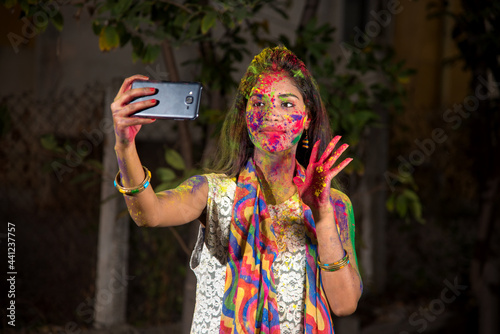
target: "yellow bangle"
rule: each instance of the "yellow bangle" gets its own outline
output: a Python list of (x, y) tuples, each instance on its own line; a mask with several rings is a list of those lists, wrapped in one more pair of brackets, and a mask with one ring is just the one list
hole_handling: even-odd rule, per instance
[(344, 249), (345, 255), (341, 260), (340, 260), (336, 262), (328, 264), (325, 264), (321, 263), (318, 256), (317, 264), (322, 270), (329, 271), (333, 272), (341, 269), (348, 265), (350, 261), (349, 259), (349, 255)]
[(120, 193), (121, 193), (125, 195), (132, 195), (137, 194), (141, 192), (147, 188), (149, 186), (151, 178), (151, 172), (144, 166), (142, 166), (144, 170), (145, 174), (145, 178), (141, 184), (135, 187), (127, 188), (120, 185), (120, 180), (121, 176), (119, 170), (117, 174), (114, 181), (114, 185)]

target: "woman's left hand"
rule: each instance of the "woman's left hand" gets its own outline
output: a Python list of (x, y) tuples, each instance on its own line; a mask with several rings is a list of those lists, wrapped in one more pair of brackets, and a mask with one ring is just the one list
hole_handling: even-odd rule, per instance
[(310, 207), (313, 212), (319, 214), (332, 212), (332, 207), (330, 203), (330, 191), (332, 179), (345, 167), (352, 161), (352, 158), (347, 158), (333, 168), (333, 166), (341, 154), (347, 149), (348, 145), (346, 144), (341, 145), (337, 150), (333, 151), (341, 137), (337, 136), (332, 139), (319, 160), (317, 158), (320, 141), (316, 142), (312, 150), (304, 181), (299, 177), (295, 177), (294, 181), (298, 188), (299, 193), (303, 202)]

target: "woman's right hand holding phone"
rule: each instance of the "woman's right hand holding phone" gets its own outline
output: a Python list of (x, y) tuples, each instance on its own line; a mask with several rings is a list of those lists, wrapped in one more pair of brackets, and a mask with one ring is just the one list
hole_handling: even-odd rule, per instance
[(143, 88), (131, 89), (132, 82), (135, 80), (148, 80), (148, 77), (141, 75), (135, 75), (125, 79), (111, 106), (113, 117), (114, 127), (116, 138), (116, 144), (115, 148), (119, 149), (129, 147), (132, 142), (133, 144), (137, 134), (143, 125), (153, 123), (156, 119), (151, 119), (136, 117), (130, 117), (135, 113), (146, 108), (153, 106), (157, 103), (157, 100), (151, 99), (139, 102), (131, 103), (133, 100), (139, 97), (155, 94), (156, 90), (153, 88)]

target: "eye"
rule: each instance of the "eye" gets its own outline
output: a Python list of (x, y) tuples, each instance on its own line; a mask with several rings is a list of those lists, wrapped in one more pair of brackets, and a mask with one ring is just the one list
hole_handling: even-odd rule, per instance
[(263, 107), (265, 104), (261, 101), (256, 101), (258, 102), (253, 102), (252, 105), (254, 107)]
[(291, 108), (295, 106), (292, 102), (283, 101), (281, 104), (282, 107), (287, 108)]

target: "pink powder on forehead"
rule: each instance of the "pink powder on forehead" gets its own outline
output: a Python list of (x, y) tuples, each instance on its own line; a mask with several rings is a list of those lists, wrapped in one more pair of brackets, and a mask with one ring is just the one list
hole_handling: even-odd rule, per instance
[(273, 83), (281, 81), (289, 77), (282, 71), (277, 71), (279, 72), (275, 72), (267, 73), (259, 75), (259, 77), (258, 81), (254, 87), (254, 88), (258, 86), (265, 85), (272, 85)]

